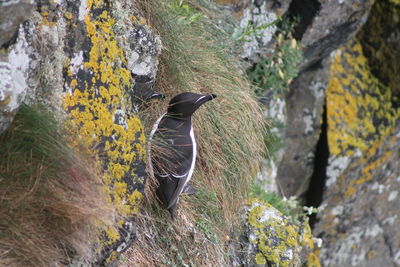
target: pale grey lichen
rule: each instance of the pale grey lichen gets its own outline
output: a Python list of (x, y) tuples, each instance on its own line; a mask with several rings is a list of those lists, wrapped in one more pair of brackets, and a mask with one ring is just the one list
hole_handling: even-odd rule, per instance
[(391, 191), (388, 197), (388, 201), (390, 202), (395, 200), (396, 199), (398, 195), (398, 191)]
[(278, 17), (274, 12), (270, 12), (267, 8), (267, 4), (263, 3), (260, 7), (251, 6), (245, 9), (241, 18), (239, 25), (240, 29), (247, 29), (252, 24), (252, 30), (244, 37), (245, 41), (243, 44), (243, 52), (241, 56), (245, 58), (249, 57), (256, 53), (261, 49), (267, 46), (267, 45), (272, 39), (273, 35), (277, 29), (276, 25), (271, 24), (276, 21)]

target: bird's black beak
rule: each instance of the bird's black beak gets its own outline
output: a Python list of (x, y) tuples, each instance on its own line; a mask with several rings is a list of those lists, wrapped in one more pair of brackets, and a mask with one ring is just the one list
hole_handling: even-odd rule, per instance
[(210, 99), (208, 100), (211, 100), (217, 97), (217, 95), (213, 94), (211, 94), (209, 95)]
[(209, 95), (204, 95), (197, 99), (195, 103), (195, 106), (199, 107), (200, 106), (206, 102), (207, 102), (217, 97), (215, 94), (207, 94)]
[(151, 94), (146, 100), (147, 101), (149, 101), (155, 99), (163, 99), (166, 97), (161, 93), (155, 92)]

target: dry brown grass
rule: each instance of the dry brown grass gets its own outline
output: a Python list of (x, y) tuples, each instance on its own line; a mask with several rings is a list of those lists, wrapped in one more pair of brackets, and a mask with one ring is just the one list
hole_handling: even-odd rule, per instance
[(94, 244), (101, 236), (100, 226), (115, 227), (116, 211), (108, 202), (102, 189), (100, 168), (88, 154), (72, 150), (58, 133), (58, 128), (53, 118), (42, 108), (23, 106), (15, 118), (14, 122), (0, 137), (0, 266), (55, 266), (66, 264), (74, 255), (90, 262), (95, 254)]
[(147, 185), (145, 202), (137, 221), (139, 235), (137, 240), (123, 257), (121, 266), (229, 266), (229, 256), (227, 252), (227, 241), (239, 215), (240, 209), (247, 195), (249, 187), (259, 167), (259, 161), (265, 151), (264, 139), (265, 127), (258, 104), (254, 99), (250, 84), (243, 76), (244, 72), (231, 52), (230, 44), (224, 40), (224, 33), (218, 30), (197, 8), (200, 2), (192, 1), (192, 5), (184, 6), (187, 1), (140, 0), (138, 10), (142, 10), (148, 23), (154, 27), (161, 37), (164, 49), (161, 56), (157, 81), (155, 90), (167, 95), (167, 100), (154, 102), (141, 116), (149, 132), (152, 125), (166, 110), (169, 99), (181, 92), (214, 93), (219, 97), (201, 107), (194, 115), (194, 125), (198, 148), (198, 155), (194, 175), (191, 182), (199, 191), (196, 195), (180, 197), (175, 221), (171, 221), (168, 213), (159, 206), (153, 194), (154, 180), (151, 176)]

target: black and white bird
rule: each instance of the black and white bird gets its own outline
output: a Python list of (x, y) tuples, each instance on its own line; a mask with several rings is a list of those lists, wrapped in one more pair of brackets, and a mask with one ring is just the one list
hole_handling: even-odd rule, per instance
[(172, 218), (174, 218), (174, 213), (179, 197), (182, 192), (193, 193), (194, 189), (189, 186), (188, 183), (192, 176), (195, 165), (197, 149), (192, 123), (192, 115), (202, 104), (215, 98), (215, 94), (199, 94), (188, 92), (173, 97), (170, 102), (166, 113), (160, 117), (154, 125), (149, 139), (150, 147), (149, 156), (150, 168), (159, 184), (156, 191), (158, 197), (165, 207), (170, 213)]

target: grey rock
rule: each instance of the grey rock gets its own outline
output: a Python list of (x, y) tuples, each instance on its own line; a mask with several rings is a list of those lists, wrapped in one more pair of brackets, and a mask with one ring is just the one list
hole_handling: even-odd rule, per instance
[(13, 39), (15, 40), (18, 33), (18, 28), (21, 23), (25, 21), (31, 16), (33, 11), (35, 7), (34, 1), (30, 0), (4, 0), (0, 2), (0, 48), (4, 45), (8, 46), (13, 43)]
[(250, 203), (245, 207), (245, 221), (243, 229), (244, 233), (240, 238), (240, 249), (236, 243), (236, 249), (239, 253), (232, 256), (232, 265), (235, 266), (242, 264), (241, 266), (300, 266), (307, 263), (309, 255), (314, 247), (314, 242), (318, 241), (313, 237), (307, 220), (302, 223), (298, 221), (294, 222), (288, 217), (284, 215), (269, 204), (257, 199), (252, 199)]
[[(129, 120), (137, 117), (135, 105), (128, 96), (140, 89), (146, 90), (151, 89), (156, 75), (161, 44), (159, 39), (152, 29), (143, 22), (135, 24), (131, 19), (134, 9), (131, 1), (116, 1), (113, 5), (109, 2), (102, 4), (101, 8), (89, 10), (86, 1), (46, 1), (15, 1), (0, 1), (0, 39), (7, 35), (2, 33), (3, 20), (10, 17), (3, 16), (3, 12), (13, 13), (17, 22), (27, 21), (19, 26), (16, 21), (8, 26), (13, 34), (17, 28), (19, 33), (15, 43), (11, 43), (6, 50), (0, 51), (0, 133), (9, 125), (22, 102), (35, 103), (40, 102), (56, 114), (57, 119), (62, 123), (74, 108), (78, 113), (88, 109), (92, 103), (88, 104), (94, 98), (86, 99), (87, 106), (81, 103), (66, 105), (66, 94), (71, 93), (86, 93), (99, 99), (98, 103), (104, 105), (102, 111), (110, 113), (110, 122), (121, 126), (122, 131), (128, 131), (128, 127), (136, 127), (135, 132), (129, 132), (133, 137), (127, 145), (131, 146), (129, 153), (137, 154), (137, 147), (143, 145), (141, 121), (137, 119), (132, 125), (128, 125)], [(134, 209), (134, 204), (138, 205), (146, 178), (144, 159), (134, 156), (130, 159), (119, 160), (118, 164), (127, 164), (129, 170), (122, 174), (118, 182), (126, 184), (126, 193), (120, 196), (130, 209)], [(119, 238), (111, 240), (105, 235), (102, 244), (93, 244), (99, 254), (95, 256), (99, 264), (105, 264), (111, 254), (122, 253), (136, 238), (136, 228), (132, 221), (133, 215), (120, 222), (122, 226), (119, 230)], [(116, 74), (111, 71), (107, 73), (107, 77), (93, 71), (99, 66), (85, 66), (92, 56), (96, 44), (103, 53), (97, 56), (94, 65), (109, 60), (106, 67), (102, 69), (103, 73), (118, 66), (122, 73), (111, 81), (110, 74)], [(107, 142), (113, 145), (117, 138), (110, 131), (109, 136), (97, 135), (99, 139), (93, 146), (101, 152)], [(76, 258), (71, 264), (75, 266), (88, 266), (87, 259)], [(102, 165), (106, 170), (112, 160), (101, 155)], [(102, 39), (100, 44), (93, 39), (95, 30)], [(109, 88), (113, 82), (122, 86), (113, 91)], [(134, 81), (139, 76), (149, 80), (139, 80), (136, 87)], [(90, 22), (94, 29), (91, 33), (87, 26)], [(38, 12), (32, 9), (38, 4)], [(109, 31), (109, 36), (100, 30)], [(103, 87), (102, 93), (95, 90)], [(21, 17), (14, 14), (19, 10)], [(93, 115), (93, 121), (100, 121)], [(113, 94), (113, 104), (109, 94)], [(116, 187), (110, 184), (111, 191)], [(105, 27), (99, 30), (95, 27)], [(103, 11), (103, 18), (99, 18)]]
[(161, 53), (162, 45), (160, 38), (146, 23), (136, 20), (135, 22), (131, 22), (132, 15), (140, 19), (140, 15), (135, 10), (132, 14), (132, 9), (121, 6), (123, 2), (116, 2), (113, 14), (117, 21), (115, 29), (118, 34), (119, 45), (123, 45), (127, 61), (127, 66), (131, 73), (135, 83), (130, 94), (134, 104), (139, 105), (143, 103), (154, 91), (153, 87), (156, 79), (158, 64), (158, 57)]
[(343, 45), (349, 40), (354, 37), (366, 20), (370, 11), (373, 1), (365, 0), (357, 0), (356, 2), (342, 1), (319, 1), (320, 6), (314, 7), (317, 11), (311, 22), (298, 37), (304, 47), (304, 59), (300, 65), (300, 73), (290, 86), (290, 91), (285, 98), (287, 113), (287, 128), (285, 132), (285, 151), (283, 159), (279, 164), (277, 179), (285, 196), (302, 196), (308, 188), (309, 182), (314, 169), (315, 148), (319, 139), (320, 123), (322, 119), (323, 105), (325, 97), (325, 90), (329, 77), (328, 73), (330, 66), (329, 54), (335, 49)]
[(368, 0), (342, 1), (344, 0), (331, 1), (325, 0), (320, 1), (319, 11), (313, 19), (312, 23), (306, 30), (304, 34), (301, 38), (301, 42), (304, 46), (304, 60), (301, 65), (301, 68), (304, 69), (314, 64), (320, 60), (326, 57), (334, 50), (345, 44), (349, 40), (354, 37), (357, 32), (366, 21), (370, 10), (374, 1)]
[(225, 4), (222, 8), (229, 10), (232, 16), (236, 19), (238, 24), (232, 34), (233, 39), (240, 42), (240, 56), (251, 63), (255, 63), (261, 60), (267, 54), (272, 54), (275, 43), (273, 36), (277, 30), (276, 23), (277, 21), (287, 10), (291, 1), (289, 0), (270, 1), (258, 0), (252, 0), (250, 1), (216, 1)]
[[(400, 135), (400, 120), (398, 125), (391, 135), (386, 138), (374, 154), (370, 155), (357, 154), (340, 165), (338, 160), (335, 166), (343, 166), (341, 168), (335, 167), (339, 174), (335, 181), (331, 181), (324, 195), (323, 207), (318, 214), (320, 222), (316, 224), (315, 234), (322, 236), (324, 243), (320, 256), (322, 266), (364, 266), (368, 267), (379, 266), (386, 266), (391, 267), (400, 266), (400, 234), (399, 230), (400, 220), (400, 167), (399, 163), (400, 159), (399, 149), (391, 149), (395, 147), (400, 147), (399, 139)], [(366, 169), (371, 178), (362, 183), (353, 183), (361, 178), (366, 176)], [(353, 194), (344, 194), (351, 185), (357, 189)], [(379, 162), (375, 167), (370, 169), (370, 165)], [(331, 159), (332, 163), (336, 159)]]
[(28, 82), (30, 62), (31, 61), (30, 56), (32, 50), (27, 41), (27, 37), (23, 27), (20, 25), (18, 37), (15, 44), (11, 46), (5, 54), (0, 54), (0, 133), (4, 131), (11, 122), (15, 114), (25, 97), (28, 89)]
[(325, 100), (325, 89), (328, 83), (330, 60), (328, 58), (320, 64), (303, 72), (292, 82), (289, 93), (285, 96), (287, 119), (287, 126), (284, 130), (284, 134), (285, 146), (282, 160), (279, 163), (277, 178), (279, 184), (283, 195), (287, 197), (292, 196), (302, 196), (308, 188), (309, 183), (314, 167), (314, 157), (315, 147), (319, 138), (322, 118), (323, 107)]

